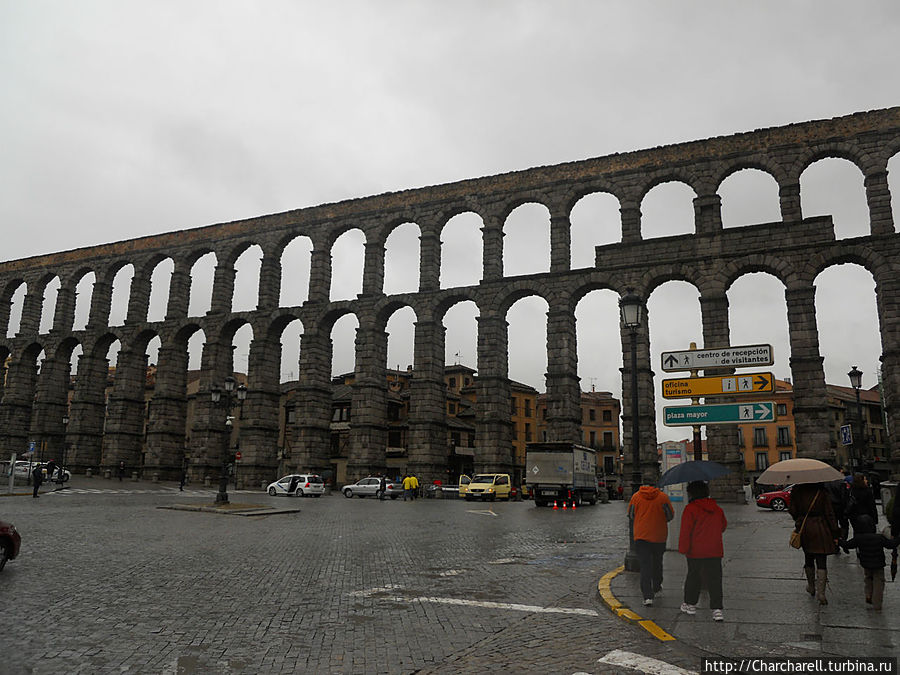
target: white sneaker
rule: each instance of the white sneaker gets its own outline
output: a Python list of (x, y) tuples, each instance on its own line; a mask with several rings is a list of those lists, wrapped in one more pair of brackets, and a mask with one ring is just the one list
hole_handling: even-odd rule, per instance
[(713, 621), (720, 622), (724, 621), (724, 617), (723, 610), (719, 609), (714, 609), (712, 612)]
[(696, 605), (685, 603), (681, 603), (680, 611), (686, 614), (691, 615), (696, 615)]
[(652, 606), (653, 602), (653, 600), (651, 599), (644, 599), (643, 601), (643, 605), (646, 606)]

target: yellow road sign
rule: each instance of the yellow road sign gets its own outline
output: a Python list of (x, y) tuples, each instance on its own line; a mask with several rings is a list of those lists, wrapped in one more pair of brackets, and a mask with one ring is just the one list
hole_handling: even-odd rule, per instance
[(750, 373), (734, 375), (669, 379), (662, 381), (662, 389), (663, 397), (669, 399), (702, 397), (750, 393), (774, 392), (774, 375), (770, 372), (763, 373)]

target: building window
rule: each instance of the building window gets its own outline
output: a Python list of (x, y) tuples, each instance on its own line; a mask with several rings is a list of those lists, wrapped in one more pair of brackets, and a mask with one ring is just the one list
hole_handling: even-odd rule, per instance
[(778, 426), (777, 431), (777, 444), (780, 446), (786, 446), (791, 445), (790, 434), (789, 427)]
[(615, 470), (614, 457), (610, 455), (606, 455), (603, 459), (604, 473), (607, 475), (611, 475), (615, 474)]
[(545, 421), (548, 417), (548, 410), (547, 408), (543, 408), (542, 411), (542, 417)]
[(592, 409), (589, 409), (589, 420), (593, 422), (594, 421), (596, 421), (596, 411), (594, 408), (590, 408)]
[(590, 431), (589, 434), (589, 447), (594, 448), (596, 447), (596, 432), (594, 431)]
[(516, 415), (517, 413), (517, 401), (515, 397), (511, 397), (510, 402), (510, 414), (512, 415)]
[(786, 404), (782, 403), (778, 403), (776, 406), (776, 414), (783, 417), (787, 415), (787, 408)]
[(542, 440), (543, 442), (547, 442), (548, 438), (548, 434), (547, 430), (542, 430), (541, 434), (542, 436)]
[(769, 465), (767, 452), (756, 452), (756, 470), (761, 471), (767, 469)]
[(451, 432), (451, 447), (457, 447), (461, 445), (461, 439), (460, 432)]
[(791, 459), (791, 452), (789, 451), (782, 451), (779, 453), (779, 457), (780, 461), (785, 461), (783, 460)]
[(287, 411), (287, 420), (288, 424), (294, 424), (296, 421), (296, 409), (292, 408)]
[(464, 384), (465, 386), (469, 386), (470, 382), (470, 380), (469, 378), (465, 378), (464, 380)]
[(452, 415), (455, 415), (457, 411), (457, 406), (455, 402), (452, 402), (448, 403), (448, 413)]
[(613, 448), (613, 432), (603, 432), (603, 448)]
[(525, 427), (525, 441), (528, 442), (532, 441), (532, 437), (531, 424), (526, 422)]
[(388, 430), (388, 447), (397, 448), (402, 447), (402, 432), (399, 430)]
[(755, 447), (768, 447), (766, 428), (761, 426), (761, 428), (757, 427), (758, 428), (754, 428), (754, 434), (753, 443)]
[(450, 388), (456, 388), (456, 379), (455, 377), (451, 377), (450, 379), (449, 377), (449, 384)]
[(611, 422), (612, 420), (611, 411), (609, 410), (603, 410), (603, 412), (602, 416), (603, 422)]
[(742, 447), (744, 446), (743, 428), (739, 427), (737, 429), (737, 441), (739, 446)]
[(526, 398), (524, 401), (524, 413), (525, 417), (532, 417), (532, 411), (531, 400)]

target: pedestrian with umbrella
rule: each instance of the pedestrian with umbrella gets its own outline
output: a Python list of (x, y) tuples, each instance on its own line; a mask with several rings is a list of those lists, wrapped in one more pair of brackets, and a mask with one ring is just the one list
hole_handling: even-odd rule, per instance
[(837, 545), (840, 532), (829, 494), (823, 484), (841, 477), (838, 471), (824, 462), (806, 458), (795, 458), (775, 463), (760, 475), (758, 482), (771, 485), (794, 484), (791, 494), (790, 512), (795, 521), (794, 531), (800, 535), (800, 542), (804, 555), (804, 570), (807, 581), (807, 592), (815, 596), (821, 606), (828, 604), (825, 593), (827, 582), (827, 556), (837, 553)]
[(713, 620), (719, 622), (724, 621), (722, 581), (723, 533), (727, 526), (727, 520), (723, 511), (714, 500), (709, 497), (709, 485), (703, 481), (692, 481), (687, 486), (687, 493), (690, 500), (682, 515), (679, 539), (679, 551), (687, 558), (687, 573), (684, 584), (684, 600), (680, 608), (684, 614), (695, 615), (702, 586), (707, 589)]

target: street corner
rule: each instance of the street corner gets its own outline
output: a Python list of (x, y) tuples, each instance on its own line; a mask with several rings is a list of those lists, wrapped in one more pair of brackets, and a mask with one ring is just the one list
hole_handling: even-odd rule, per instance
[(620, 566), (605, 574), (598, 582), (598, 592), (601, 598), (609, 609), (622, 620), (636, 625), (648, 632), (655, 638), (663, 642), (671, 642), (677, 639), (653, 621), (642, 616), (626, 605), (615, 595), (612, 588), (613, 580), (625, 571), (625, 566)]

